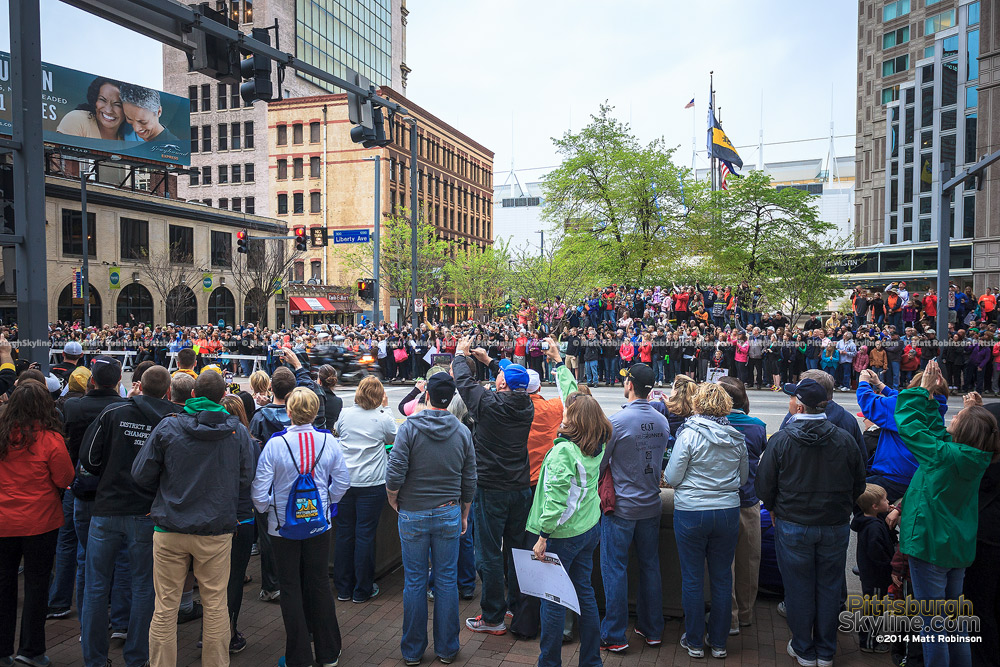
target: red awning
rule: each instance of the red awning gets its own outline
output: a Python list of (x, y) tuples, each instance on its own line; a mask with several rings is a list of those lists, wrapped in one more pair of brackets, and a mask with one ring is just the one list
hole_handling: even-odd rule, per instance
[(311, 313), (334, 312), (338, 309), (328, 300), (322, 297), (290, 297), (291, 307), (291, 314), (306, 314)]

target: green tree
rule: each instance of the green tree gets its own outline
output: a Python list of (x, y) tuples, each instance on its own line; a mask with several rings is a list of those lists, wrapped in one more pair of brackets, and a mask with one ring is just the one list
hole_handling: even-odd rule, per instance
[(763, 286), (770, 302), (788, 314), (789, 321), (793, 327), (801, 315), (814, 311), (825, 310), (829, 301), (842, 294), (845, 286), (831, 272), (830, 266), (840, 248), (840, 244), (826, 244), (806, 240), (798, 244), (778, 248), (764, 260), (764, 272), (770, 277)]
[(513, 256), (508, 294), (516, 310), (518, 300), (525, 298), (533, 301), (540, 308), (547, 302), (554, 302), (557, 296), (567, 307), (562, 320), (554, 323), (554, 333), (558, 333), (569, 314), (568, 308), (574, 307), (585, 299), (592, 287), (602, 282), (593, 262), (589, 256), (572, 251), (566, 244), (556, 244), (539, 254), (522, 250), (516, 251)]
[(456, 293), (461, 302), (476, 305), (486, 310), (492, 315), (505, 301), (512, 271), (509, 242), (498, 240), (492, 246), (481, 249), (474, 247), (456, 252), (454, 257), (449, 258), (444, 267), (444, 275), (447, 282), (447, 289)]
[(639, 284), (669, 273), (681, 255), (690, 255), (692, 241), (686, 231), (691, 215), (696, 213), (704, 197), (705, 185), (690, 178), (690, 172), (672, 163), (673, 149), (667, 148), (662, 137), (642, 146), (628, 125), (613, 117), (613, 107), (604, 104), (579, 133), (568, 132), (553, 142), (562, 158), (562, 164), (547, 175), (544, 182), (546, 219), (553, 224), (555, 232), (564, 233), (562, 244), (566, 251), (587, 257), (598, 272), (620, 282)]

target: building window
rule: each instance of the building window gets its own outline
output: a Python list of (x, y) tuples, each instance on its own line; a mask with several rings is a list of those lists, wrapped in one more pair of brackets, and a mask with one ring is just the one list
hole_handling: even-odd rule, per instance
[(891, 86), (893, 87), (884, 88), (881, 92), (881, 101), (882, 105), (895, 101), (899, 99), (899, 86)]
[(229, 268), (232, 264), (232, 236), (231, 232), (217, 231), (212, 230), (211, 233), (211, 266), (218, 267)]
[(244, 212), (250, 214), (255, 214), (255, 197), (246, 197), (244, 203)]
[(298, 145), (303, 144), (303, 128), (302, 124), (294, 124), (293, 127), (293, 144)]
[(228, 210), (229, 208), (229, 203), (228, 198), (220, 198), (219, 201), (219, 208), (224, 210)]
[(279, 215), (286, 214), (288, 213), (288, 198), (287, 194), (282, 193), (277, 196), (277, 211)]
[(242, 212), (242, 199), (239, 197), (234, 197), (231, 201), (231, 207), (232, 211), (237, 212)]
[(218, 110), (224, 110), (227, 108), (228, 96), (228, 85), (224, 83), (219, 83), (217, 86), (217, 106)]
[(969, 26), (976, 25), (980, 22), (980, 2), (973, 2), (968, 7), (968, 20), (967, 22)]
[(212, 206), (213, 202), (214, 201), (210, 198), (209, 198), (201, 200), (203, 204), (204, 205), (210, 207)]
[(293, 179), (303, 179), (303, 158), (293, 158)]
[(149, 255), (148, 232), (148, 221), (121, 217), (120, 222), (120, 252), (123, 260), (136, 260), (147, 261)]
[(304, 261), (296, 261), (294, 265), (293, 280), (299, 282), (304, 282)]
[(310, 143), (318, 143), (321, 141), (320, 122), (310, 122)]
[(244, 182), (248, 183), (252, 183), (255, 181), (254, 172), (254, 163), (244, 163)]
[(977, 155), (977, 149), (976, 145), (977, 139), (977, 114), (973, 113), (966, 116), (965, 129), (965, 163), (972, 163), (976, 161)]
[(178, 264), (193, 264), (193, 228), (176, 225), (169, 225), (168, 238), (169, 242), (170, 262)]
[(242, 23), (253, 23), (253, 0), (243, 0), (243, 16)]
[(287, 159), (279, 159), (277, 162), (277, 180), (287, 180)]
[(967, 31), (967, 71), (968, 73), (967, 80), (974, 81), (979, 78), (979, 64), (978, 57), (980, 52), (979, 45), (979, 29)]
[(211, 84), (201, 84), (201, 110), (205, 112), (211, 111)]
[(191, 140), (190, 149), (191, 153), (195, 153), (199, 152), (199, 131), (197, 126), (191, 126)]
[(212, 125), (206, 125), (201, 127), (202, 152), (212, 152)]
[(200, 170), (196, 168), (189, 172), (189, 186), (195, 186), (199, 185), (200, 177)]
[(887, 49), (907, 43), (910, 39), (910, 30), (909, 26), (905, 26), (896, 30), (885, 33), (882, 39), (882, 48)]
[(321, 193), (317, 192), (310, 192), (310, 213), (317, 213), (321, 212)]
[[(326, 71), (343, 71), (343, 67), (350, 67), (368, 78), (377, 86), (389, 85), (392, 79), (393, 3), (388, 0), (378, 0), (366, 2), (330, 2), (326, 0), (299, 0), (295, 20), (295, 38), (300, 45), (297, 52), (304, 61)], [(317, 85), (331, 92), (342, 92), (328, 84), (309, 78)], [(324, 30), (317, 25), (326, 25)]]
[(925, 36), (931, 35), (937, 32), (955, 26), (955, 10), (951, 9), (926, 19), (925, 22)]
[(254, 149), (254, 126), (253, 121), (244, 121), (244, 149)]
[(319, 156), (314, 156), (310, 158), (310, 178), (319, 178), (321, 174), (320, 173), (320, 168), (321, 162)]
[(198, 92), (198, 86), (189, 86), (189, 91), (188, 91), (190, 106), (190, 113), (196, 113), (199, 111)]
[(241, 136), (240, 131), (241, 127), (239, 122), (235, 122), (231, 124), (231, 150), (240, 150), (241, 146)]
[(241, 183), (241, 164), (232, 164), (231, 167), (231, 179), (233, 183)]
[(276, 128), (277, 133), (276, 140), (276, 145), (281, 146), (287, 145), (287, 126), (281, 125)]
[(905, 54), (897, 57), (884, 60), (882, 64), (882, 75), (883, 77), (906, 71), (909, 67), (909, 55)]
[(314, 259), (310, 261), (311, 271), (311, 279), (317, 281), (322, 282), (322, 261)]
[(225, 184), (229, 182), (228, 175), (228, 165), (218, 165), (218, 184)]
[(230, 93), (230, 108), (235, 110), (240, 108), (241, 104), (241, 97), (239, 91), (239, 84), (231, 84)]
[(202, 172), (202, 184), (207, 185), (212, 185), (212, 170), (211, 166), (204, 166), (201, 168)]
[(304, 194), (301, 192), (293, 193), (293, 214), (299, 214), (304, 213)]
[(217, 146), (219, 151), (224, 151), (228, 150), (228, 124), (218, 124), (218, 137)]

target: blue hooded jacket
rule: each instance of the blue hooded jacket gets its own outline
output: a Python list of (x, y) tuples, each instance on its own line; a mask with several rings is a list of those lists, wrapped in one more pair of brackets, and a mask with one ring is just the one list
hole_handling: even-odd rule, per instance
[(748, 453), (748, 474), (747, 481), (739, 489), (740, 507), (752, 507), (759, 504), (754, 485), (759, 461), (766, 446), (767, 437), (765, 423), (757, 418), (749, 416), (741, 410), (735, 409), (728, 415), (729, 424), (743, 433)]
[[(878, 395), (868, 382), (859, 382), (857, 393), (857, 400), (862, 412), (868, 420), (880, 427), (878, 443), (870, 473), (880, 475), (894, 482), (908, 486), (918, 466), (916, 459), (900, 438), (895, 418), (895, 414), (898, 392), (887, 386)], [(942, 420), (947, 411), (947, 398), (935, 394)]]

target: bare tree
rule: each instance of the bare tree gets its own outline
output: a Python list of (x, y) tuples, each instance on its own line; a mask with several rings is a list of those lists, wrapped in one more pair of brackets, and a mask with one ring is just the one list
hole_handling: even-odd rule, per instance
[[(173, 321), (183, 321), (188, 314), (196, 309), (197, 305), (193, 292), (190, 288), (196, 277), (196, 271), (190, 251), (178, 244), (174, 244), (167, 253), (156, 255), (146, 254), (147, 264), (144, 270), (151, 286), (165, 303), (167, 319)], [(177, 289), (182, 287), (187, 289)]]
[(289, 271), (300, 254), (288, 246), (286, 241), (257, 239), (250, 237), (248, 247), (249, 253), (236, 253), (232, 266), (234, 281), (238, 290), (243, 294), (248, 306), (260, 316), (259, 324), (267, 325), (267, 305), (271, 299), (285, 283)]

